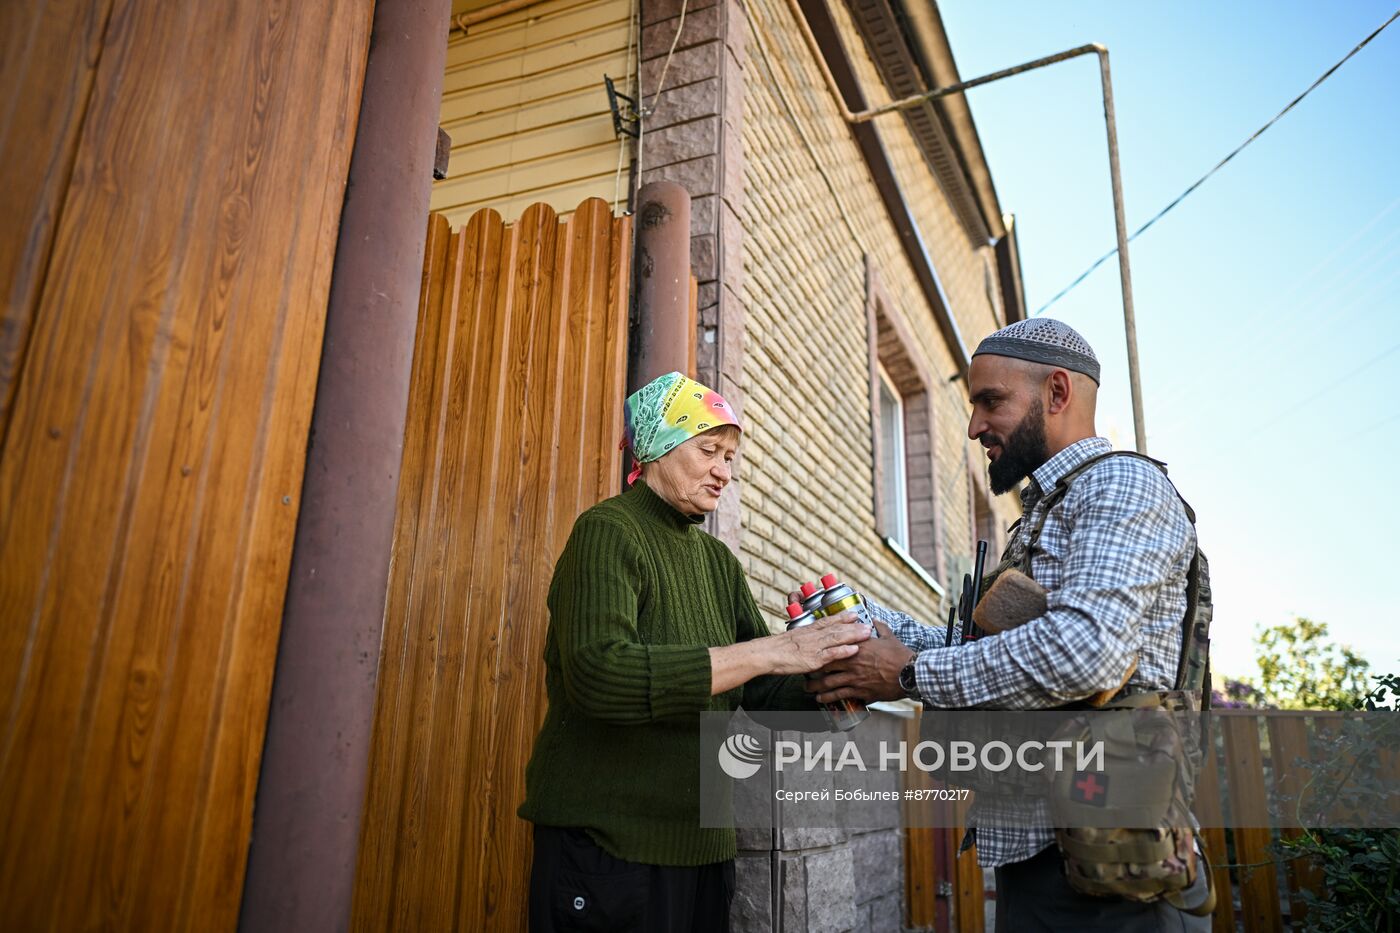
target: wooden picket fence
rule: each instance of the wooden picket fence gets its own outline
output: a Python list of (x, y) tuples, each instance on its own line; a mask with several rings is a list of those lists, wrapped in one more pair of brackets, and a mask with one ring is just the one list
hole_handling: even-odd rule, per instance
[[(1306, 915), (1302, 891), (1323, 892), (1321, 869), (1307, 860), (1282, 861), (1274, 843), (1301, 834), (1297, 829), (1269, 829), (1268, 801), (1271, 795), (1294, 796), (1301, 790), (1301, 774), (1285, 764), (1307, 755), (1310, 738), (1345, 714), (1326, 711), (1224, 709), (1215, 711), (1210, 743), (1197, 790), (1196, 807), (1217, 893), (1212, 929), (1218, 933), (1268, 933), (1289, 929)], [(930, 819), (934, 812), (911, 813), (907, 824), (959, 824), (954, 828), (909, 828), (905, 840), (905, 925), (909, 929), (983, 933), (989, 916), (986, 901), (996, 898), (976, 862), (974, 849), (958, 855), (968, 803), (914, 803), (913, 807), (945, 807), (940, 819)], [(934, 787), (928, 776), (912, 770), (907, 777), (909, 787)], [(911, 719), (911, 737), (918, 734), (918, 721)]]
[(549, 573), (578, 513), (620, 489), (630, 263), (631, 218), (613, 216), (605, 201), (590, 198), (563, 220), (546, 204), (534, 204), (510, 225), (494, 210), (480, 210), (458, 231), (439, 213), (430, 217), (384, 628), (384, 640), (352, 921), (353, 930), (524, 930), (531, 847), (529, 824), (514, 815), (524, 795), (524, 769), (546, 707), (542, 669)]

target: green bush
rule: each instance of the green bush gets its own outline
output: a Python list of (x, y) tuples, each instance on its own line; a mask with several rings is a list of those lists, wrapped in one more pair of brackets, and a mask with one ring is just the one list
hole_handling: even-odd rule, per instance
[[(1310, 859), (1322, 870), (1324, 891), (1304, 891), (1301, 896), (1308, 909), (1304, 930), (1325, 933), (1337, 931), (1394, 931), (1400, 928), (1400, 828), (1370, 829), (1312, 829), (1295, 838), (1279, 842), (1285, 859)], [(1358, 799), (1396, 793), (1395, 778), (1380, 750), (1396, 750), (1400, 727), (1400, 675), (1378, 676), (1379, 685), (1352, 708), (1391, 713), (1363, 723), (1364, 728), (1336, 739), (1349, 745), (1334, 758), (1346, 770), (1335, 776), (1329, 791), (1344, 801), (1352, 794)]]

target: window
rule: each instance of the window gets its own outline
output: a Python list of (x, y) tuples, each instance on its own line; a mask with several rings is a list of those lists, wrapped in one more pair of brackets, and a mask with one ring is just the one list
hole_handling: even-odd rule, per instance
[(935, 477), (935, 442), (931, 398), (935, 383), (917, 343), (911, 338), (902, 314), (885, 291), (867, 259), (867, 313), (874, 484), (873, 506), (876, 531), (896, 553), (941, 595), (942, 589), (936, 581), (944, 578), (941, 520)]
[(909, 549), (907, 485), (905, 479), (904, 421), (903, 400), (883, 367), (877, 364), (878, 374), (880, 447), (882, 460), (881, 510), (887, 535), (892, 538), (905, 550)]

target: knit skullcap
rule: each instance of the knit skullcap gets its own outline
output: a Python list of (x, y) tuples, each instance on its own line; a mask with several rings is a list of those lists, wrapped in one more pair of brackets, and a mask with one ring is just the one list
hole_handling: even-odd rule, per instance
[(1100, 365), (1090, 345), (1077, 331), (1061, 321), (1047, 317), (1016, 322), (990, 335), (981, 342), (973, 356), (985, 354), (1014, 358), (1065, 369), (1089, 376), (1097, 385), (1100, 381)]

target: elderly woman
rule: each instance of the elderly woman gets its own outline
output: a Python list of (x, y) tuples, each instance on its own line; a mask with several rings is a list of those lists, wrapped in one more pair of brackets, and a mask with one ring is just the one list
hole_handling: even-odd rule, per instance
[(720, 395), (675, 372), (649, 382), (626, 400), (626, 436), (635, 461), (629, 490), (582, 513), (557, 563), (548, 598), (550, 617), (545, 653), (548, 711), (527, 771), (526, 798), (518, 813), (535, 824), (530, 903), (530, 930), (726, 931), (734, 881), (734, 830), (699, 826), (699, 713), (747, 708), (813, 708), (799, 676), (854, 653), (867, 628), (830, 621), (778, 635), (770, 635), (738, 562), (726, 546), (697, 527), (730, 480), (741, 431), (737, 418)]

